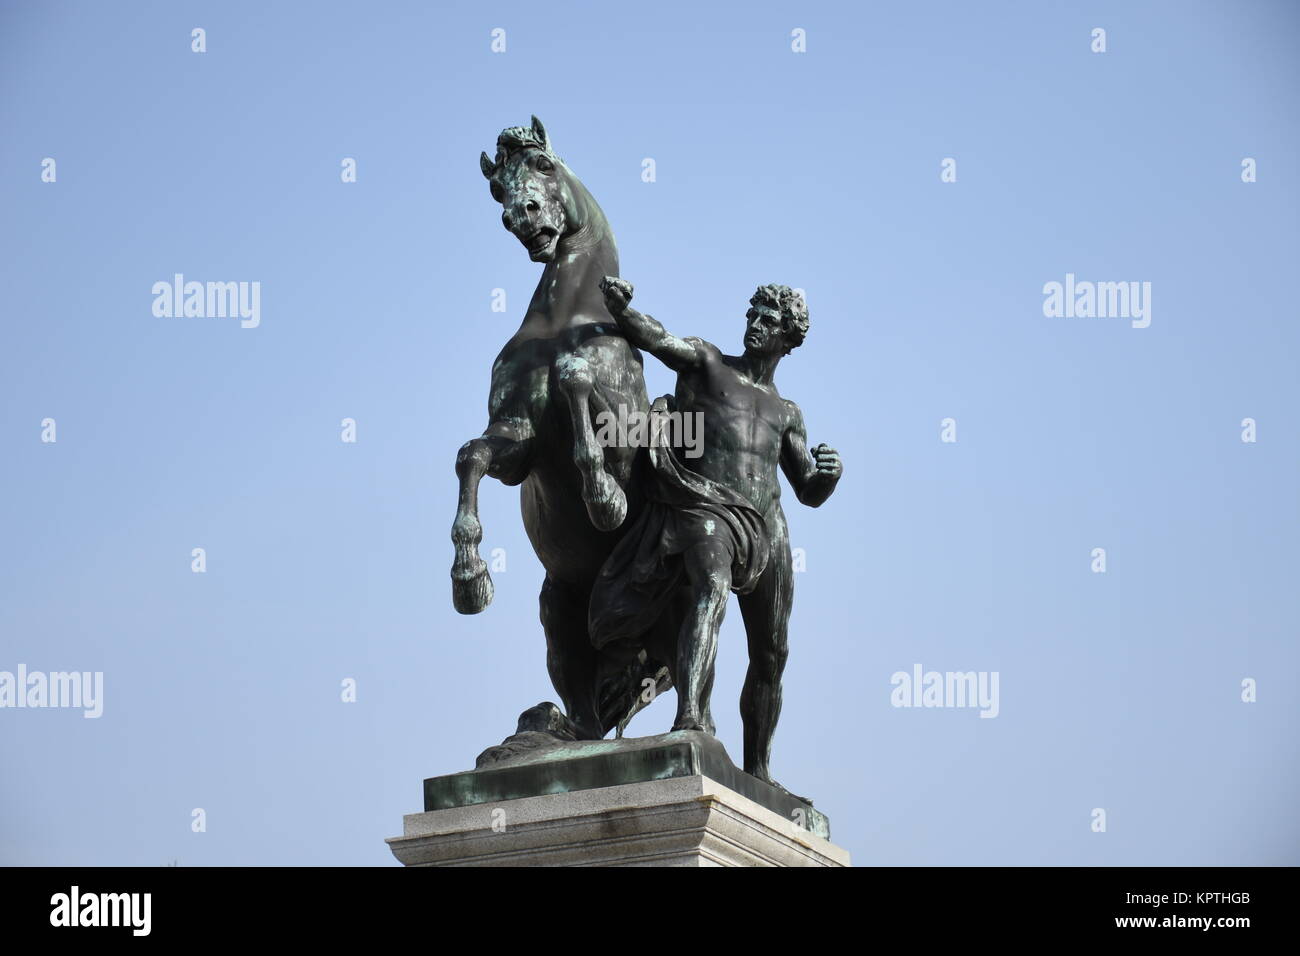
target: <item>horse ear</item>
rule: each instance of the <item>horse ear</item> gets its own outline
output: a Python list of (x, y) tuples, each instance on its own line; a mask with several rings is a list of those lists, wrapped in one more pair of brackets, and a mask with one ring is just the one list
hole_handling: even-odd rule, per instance
[(545, 128), (539, 119), (534, 114), (531, 118), (533, 132), (544, 149), (550, 148)]
[(485, 152), (481, 152), (480, 161), (481, 170), (486, 178), (491, 178), (495, 169), (495, 165), (489, 158)]

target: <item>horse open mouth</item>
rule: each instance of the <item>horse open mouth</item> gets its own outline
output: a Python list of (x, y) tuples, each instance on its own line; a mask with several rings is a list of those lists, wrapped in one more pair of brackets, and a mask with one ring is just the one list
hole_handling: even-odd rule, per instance
[(543, 227), (527, 239), (521, 240), (531, 254), (537, 254), (546, 251), (558, 234), (556, 230), (548, 227)]

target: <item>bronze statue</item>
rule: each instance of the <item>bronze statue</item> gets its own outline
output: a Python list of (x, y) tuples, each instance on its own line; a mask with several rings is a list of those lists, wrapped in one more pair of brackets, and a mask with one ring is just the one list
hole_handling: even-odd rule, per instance
[[(654, 470), (646, 490), (650, 501), (607, 561), (593, 591), (590, 614), (592, 641), (601, 648), (632, 650), (666, 607), (680, 608), (682, 619), (674, 648), (656, 648), (667, 662), (680, 699), (674, 730), (714, 731), (708, 712), (719, 630), (731, 590), (737, 592), (747, 634), (749, 665), (741, 700), (744, 729), (744, 771), (768, 783), (772, 739), (781, 709), (781, 677), (788, 654), (787, 630), (793, 594), (792, 563), (785, 518), (780, 503), (779, 464), (800, 502), (817, 508), (831, 496), (843, 471), (837, 451), (821, 443), (809, 453), (801, 410), (778, 393), (773, 377), (781, 358), (803, 342), (810, 324), (802, 297), (786, 286), (764, 285), (750, 298), (742, 355), (731, 356), (699, 338), (680, 338), (666, 331), (658, 321), (631, 308), (632, 285), (611, 275), (600, 281), (608, 309), (629, 341), (678, 373), (674, 412), (701, 415), (704, 426), (703, 454), (691, 461), (665, 447), (649, 447)], [(666, 412), (667, 399), (655, 404)]]
[[(768, 784), (772, 737), (779, 717), (792, 594), (791, 557), (777, 474), (779, 463), (800, 501), (816, 508), (831, 495), (842, 472), (838, 453), (822, 444), (808, 452), (801, 412), (778, 394), (773, 379), (777, 364), (807, 335), (809, 315), (801, 297), (785, 286), (761, 286), (750, 301), (742, 356), (728, 356), (700, 338), (679, 339), (628, 305), (633, 288), (621, 279), (614, 235), (597, 202), (552, 149), (543, 125), (533, 116), (532, 125), (502, 130), (494, 159), (482, 154), (480, 164), (494, 199), (502, 205), (502, 223), (544, 268), (523, 322), (493, 363), (486, 431), (462, 447), (455, 463), (460, 487), (454, 527), (453, 604), (460, 613), (479, 613), (492, 601), (492, 581), (479, 552), (478, 485), (485, 475), (520, 487), (524, 525), (546, 574), (539, 599), (549, 671), (564, 710), (545, 702), (523, 712), (515, 736), (481, 756), (480, 767), (565, 741), (599, 740), (675, 683), (680, 692), (674, 731), (714, 733), (710, 702), (718, 633), (730, 591), (738, 592), (751, 658), (742, 696), (745, 771)], [(672, 414), (695, 415), (703, 424), (703, 444), (684, 453), (596, 434), (596, 421)], [(679, 373), (674, 410), (666, 398), (648, 406), (639, 346)]]

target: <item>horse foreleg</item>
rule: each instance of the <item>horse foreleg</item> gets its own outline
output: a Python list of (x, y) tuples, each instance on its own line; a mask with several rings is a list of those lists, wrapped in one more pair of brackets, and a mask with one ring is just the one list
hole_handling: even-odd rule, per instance
[(492, 452), (487, 439), (479, 438), (466, 443), (459, 451), (456, 463), (456, 471), (459, 482), (459, 502), (451, 533), (455, 556), (451, 571), (453, 604), (458, 613), (471, 614), (481, 612), (491, 603), (494, 591), (488, 568), (478, 552), (482, 537), (482, 527), (477, 514), (479, 485), (490, 464)]
[(587, 360), (575, 355), (569, 356), (558, 363), (558, 386), (568, 405), (574, 439), (573, 458), (582, 478), (582, 496), (593, 525), (603, 531), (615, 530), (623, 523), (627, 512), (626, 495), (615, 479), (606, 471), (604, 451), (597, 440), (592, 422), (591, 400), (595, 382), (594, 371)]
[(488, 567), (479, 554), (483, 531), (478, 515), (478, 489), (484, 474), (496, 477), (509, 484), (517, 484), (526, 474), (527, 442), (501, 434), (494, 434), (490, 428), (489, 433), (465, 443), (457, 455), (456, 468), (459, 484), (458, 506), (451, 533), (454, 550), (454, 561), (451, 569), (453, 606), (462, 614), (480, 613), (492, 602), (494, 590)]

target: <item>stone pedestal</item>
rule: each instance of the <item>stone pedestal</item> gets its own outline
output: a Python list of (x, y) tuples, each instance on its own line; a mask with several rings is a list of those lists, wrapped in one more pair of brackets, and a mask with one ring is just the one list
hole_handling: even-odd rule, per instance
[(848, 852), (707, 777), (695, 775), (625, 785), (524, 798), (406, 815), (403, 836), (387, 840), (398, 861), (411, 866), (849, 866)]
[(696, 732), (681, 732), (632, 740), (569, 742), (531, 754), (515, 754), (477, 770), (425, 780), (426, 811), (404, 817), (403, 835), (386, 841), (399, 861), (410, 866), (849, 866), (849, 853), (829, 841), (829, 820), (806, 802), (736, 770), (715, 738)]

